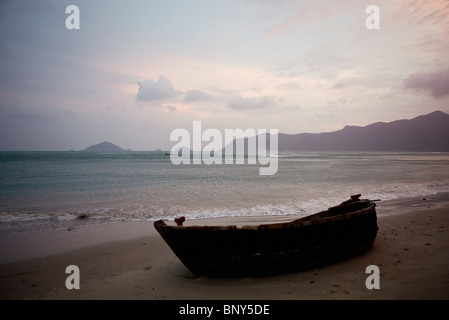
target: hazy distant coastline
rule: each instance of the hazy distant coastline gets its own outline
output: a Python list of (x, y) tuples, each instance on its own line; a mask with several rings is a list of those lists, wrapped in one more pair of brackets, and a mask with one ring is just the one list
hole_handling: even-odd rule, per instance
[(130, 149), (124, 149), (110, 142), (105, 141), (105, 142), (100, 143), (95, 145), (90, 146), (80, 151), (91, 152), (116, 152), (133, 151)]
[(377, 151), (384, 152), (388, 151), (397, 152), (449, 152), (449, 115), (440, 111), (436, 111), (429, 114), (419, 116), (409, 120), (399, 120), (386, 123), (380, 122), (371, 124), (363, 127), (355, 126), (347, 126), (340, 130), (328, 133), (310, 134), (305, 133), (292, 135), (284, 134), (279, 134), (279, 151)]
[[(337, 151), (358, 152), (368, 152), (372, 151), (379, 152), (449, 152), (449, 115), (441, 111), (436, 111), (416, 118), (398, 120), (386, 123), (382, 122), (373, 123), (364, 127), (354, 126), (347, 126), (340, 130), (332, 132), (316, 133), (304, 133), (292, 134), (278, 133), (278, 152), (294, 151), (331, 152)], [(110, 142), (105, 141), (88, 147), (80, 151), (101, 152), (118, 152), (133, 151), (130, 149), (125, 149)], [(155, 151), (163, 152), (160, 148)], [(246, 145), (248, 138), (244, 138)]]
[[(297, 152), (301, 151), (308, 152), (423, 152), (449, 152), (449, 115), (440, 111), (436, 111), (425, 115), (422, 115), (412, 119), (406, 119), (398, 120), (386, 123), (382, 122), (374, 123), (363, 127), (355, 126), (347, 126), (340, 130), (332, 132), (318, 133), (309, 133), (289, 134), (279, 133), (278, 138), (278, 152)], [(267, 148), (269, 148), (269, 139), (267, 139)], [(248, 139), (245, 137), (245, 145)]]

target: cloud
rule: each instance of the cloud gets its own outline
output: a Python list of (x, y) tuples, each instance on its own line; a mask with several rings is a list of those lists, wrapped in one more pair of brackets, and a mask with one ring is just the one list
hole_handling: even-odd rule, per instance
[(449, 94), (449, 68), (438, 72), (430, 73), (419, 73), (413, 74), (404, 80), (404, 84), (405, 88), (410, 89), (429, 91), (433, 97), (438, 99), (443, 98)]
[(167, 109), (172, 112), (176, 112), (176, 107), (171, 105), (166, 107), (168, 108)]
[(347, 84), (343, 84), (341, 81), (337, 83), (332, 87), (334, 88), (341, 89), (339, 88), (344, 88), (348, 85)]
[(186, 93), (184, 101), (185, 100), (187, 102), (192, 102), (200, 100), (211, 100), (211, 97), (206, 92), (198, 90), (190, 90)]
[(17, 104), (12, 107), (6, 107), (0, 106), (0, 115), (2, 112), (4, 117), (8, 117), (11, 119), (25, 120), (29, 120), (44, 121), (49, 120), (53, 121), (67, 115), (65, 111), (48, 106), (46, 107), (40, 107), (22, 106)]
[(302, 88), (302, 84), (298, 81), (290, 81), (283, 84), (277, 86), (276, 88), (278, 88), (285, 89), (290, 91), (291, 90), (298, 90)]
[[(341, 8), (341, 4), (335, 4), (331, 2), (322, 0), (308, 1), (286, 0), (253, 0), (249, 2), (255, 5), (259, 8), (258, 13), (259, 19), (263, 20), (269, 27), (265, 32), (266, 36), (271, 37), (277, 36), (283, 33), (287, 33), (295, 30), (304, 28), (312, 25), (316, 25), (323, 21), (328, 21), (339, 15)], [(344, 8), (348, 11), (348, 5)]]
[(233, 100), (228, 103), (228, 107), (229, 107), (236, 110), (243, 110), (262, 109), (276, 104), (276, 102), (269, 97), (265, 96), (257, 98), (244, 98), (246, 97), (238, 98)]
[(175, 97), (183, 93), (181, 91), (175, 90), (170, 80), (164, 76), (160, 76), (157, 82), (151, 79), (142, 81), (138, 81), (139, 89), (136, 97), (138, 101), (145, 101), (166, 100)]

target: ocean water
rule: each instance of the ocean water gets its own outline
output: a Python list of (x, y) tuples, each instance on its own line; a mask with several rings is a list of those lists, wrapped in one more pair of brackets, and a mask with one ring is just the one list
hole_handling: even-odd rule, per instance
[(287, 153), (279, 155), (277, 174), (269, 176), (259, 176), (260, 165), (240, 164), (208, 165), (204, 164), (174, 165), (164, 152), (135, 152), (113, 153), (78, 152), (0, 152), (0, 235), (50, 229), (67, 228), (119, 221), (151, 221), (174, 218), (183, 215), (188, 219), (196, 219), (216, 217), (309, 214), (326, 209), (347, 199), (350, 195), (361, 193), (363, 198), (387, 200), (398, 198), (426, 195), (449, 191), (449, 153), (357, 153), (353, 152)]

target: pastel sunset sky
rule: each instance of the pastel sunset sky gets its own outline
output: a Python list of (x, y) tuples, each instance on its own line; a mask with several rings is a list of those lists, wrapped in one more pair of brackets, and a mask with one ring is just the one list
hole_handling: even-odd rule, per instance
[[(449, 0), (372, 1), (354, 0), (328, 1), (270, 0), (157, 1), (79, 0), (62, 1), (48, 0), (0, 1), (0, 150), (78, 150), (103, 141), (110, 141), (122, 147), (137, 150), (171, 149), (170, 134), (176, 127), (191, 130), (193, 120), (201, 120), (203, 128), (232, 129), (277, 129), (282, 133), (325, 132), (338, 130), (347, 125), (363, 126), (375, 122), (408, 119), (437, 110), (449, 113)], [(380, 8), (380, 29), (369, 30), (364, 23), (370, 15), (364, 11), (372, 4)], [(80, 29), (66, 29), (66, 19), (71, 15), (65, 12), (68, 5), (77, 5), (80, 11)]]

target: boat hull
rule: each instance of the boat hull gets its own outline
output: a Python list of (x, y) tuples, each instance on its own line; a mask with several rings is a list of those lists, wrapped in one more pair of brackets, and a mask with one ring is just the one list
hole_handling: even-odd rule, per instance
[(245, 277), (263, 276), (304, 270), (322, 266), (360, 254), (367, 251), (373, 246), (378, 231), (375, 203), (370, 201), (366, 201), (353, 204), (337, 206), (323, 212), (287, 223), (250, 226), (238, 228), (234, 226), (194, 226), (190, 227), (176, 226), (168, 226), (162, 220), (155, 222), (155, 226), (163, 238), (177, 256), (195, 276), (205, 275), (217, 277)]

